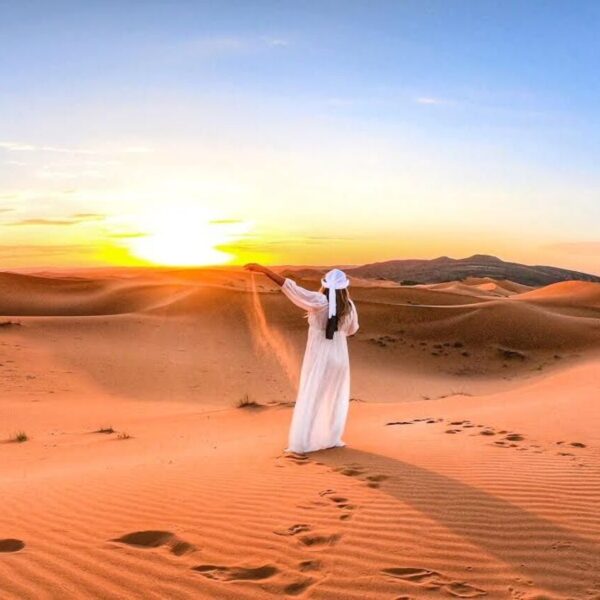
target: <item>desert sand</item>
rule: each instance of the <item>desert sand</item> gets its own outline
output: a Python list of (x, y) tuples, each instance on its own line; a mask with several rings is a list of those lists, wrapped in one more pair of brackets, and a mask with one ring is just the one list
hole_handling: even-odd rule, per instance
[[(296, 457), (283, 454), (306, 332), (302, 314), (265, 280), (234, 269), (205, 270), (109, 270), (40, 275), (0, 273), (0, 599), (141, 598), (261, 599), (282, 596), (322, 599), (488, 598), (530, 600), (600, 599), (600, 283), (566, 282), (535, 289), (503, 280), (479, 279), (412, 287), (355, 279), (352, 291), (360, 313), (361, 331), (351, 340), (352, 398), (345, 447)], [(318, 282), (310, 277), (299, 282), (316, 289)]]

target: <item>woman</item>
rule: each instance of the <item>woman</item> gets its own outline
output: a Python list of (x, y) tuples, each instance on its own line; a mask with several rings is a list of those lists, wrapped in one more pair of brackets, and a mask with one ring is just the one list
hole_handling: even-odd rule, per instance
[(299, 388), (291, 425), (287, 451), (301, 454), (332, 447), (340, 447), (345, 445), (341, 438), (344, 430), (349, 404), (350, 382), (349, 357), (346, 337), (355, 334), (359, 327), (356, 307), (349, 297), (347, 289), (349, 282), (345, 274), (337, 269), (330, 270), (321, 281), (323, 286), (319, 292), (306, 290), (289, 278), (285, 278), (263, 266), (254, 263), (246, 266), (248, 270), (264, 274), (280, 286), (282, 291), (294, 304), (307, 311), (309, 327), (307, 344), (301, 371)]

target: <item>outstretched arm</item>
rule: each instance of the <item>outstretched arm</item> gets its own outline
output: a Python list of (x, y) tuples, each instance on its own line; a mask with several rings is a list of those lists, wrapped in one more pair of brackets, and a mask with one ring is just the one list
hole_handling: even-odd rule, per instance
[(268, 268), (264, 266), (260, 265), (256, 263), (250, 263), (245, 265), (245, 269), (254, 272), (262, 273), (268, 277), (279, 286), (284, 286), (285, 278)]
[(307, 290), (295, 283), (292, 279), (283, 277), (271, 270), (261, 265), (254, 263), (244, 266), (248, 270), (264, 274), (281, 287), (282, 292), (296, 305), (301, 308), (308, 311), (320, 309), (327, 305), (327, 298), (321, 293)]

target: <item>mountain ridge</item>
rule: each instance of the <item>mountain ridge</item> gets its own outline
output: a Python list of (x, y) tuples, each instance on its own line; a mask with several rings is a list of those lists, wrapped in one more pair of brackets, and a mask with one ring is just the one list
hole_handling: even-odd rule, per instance
[(540, 286), (570, 280), (595, 282), (600, 283), (600, 276), (546, 265), (527, 265), (520, 263), (505, 261), (496, 256), (481, 254), (476, 254), (459, 260), (444, 256), (433, 259), (400, 259), (371, 263), (346, 270), (349, 275), (371, 279), (385, 279), (397, 282), (421, 284), (440, 283), (464, 279), (468, 277), (490, 277), (496, 279), (505, 279), (525, 285)]

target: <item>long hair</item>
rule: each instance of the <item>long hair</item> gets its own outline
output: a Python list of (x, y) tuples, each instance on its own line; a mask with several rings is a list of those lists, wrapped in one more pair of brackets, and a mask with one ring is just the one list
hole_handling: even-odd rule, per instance
[[(350, 313), (351, 308), (350, 297), (347, 289), (339, 289), (335, 291), (336, 295), (336, 310), (339, 324), (341, 323), (343, 318)], [(320, 290), (327, 298), (328, 296), (328, 288), (322, 286)]]
[[(338, 324), (342, 323), (343, 318), (349, 314), (351, 309), (351, 303), (347, 289), (339, 289), (335, 291), (336, 295), (336, 315), (328, 319), (325, 332), (327, 339), (333, 339), (335, 333), (338, 329)], [(320, 291), (328, 297), (328, 288), (322, 286)]]

